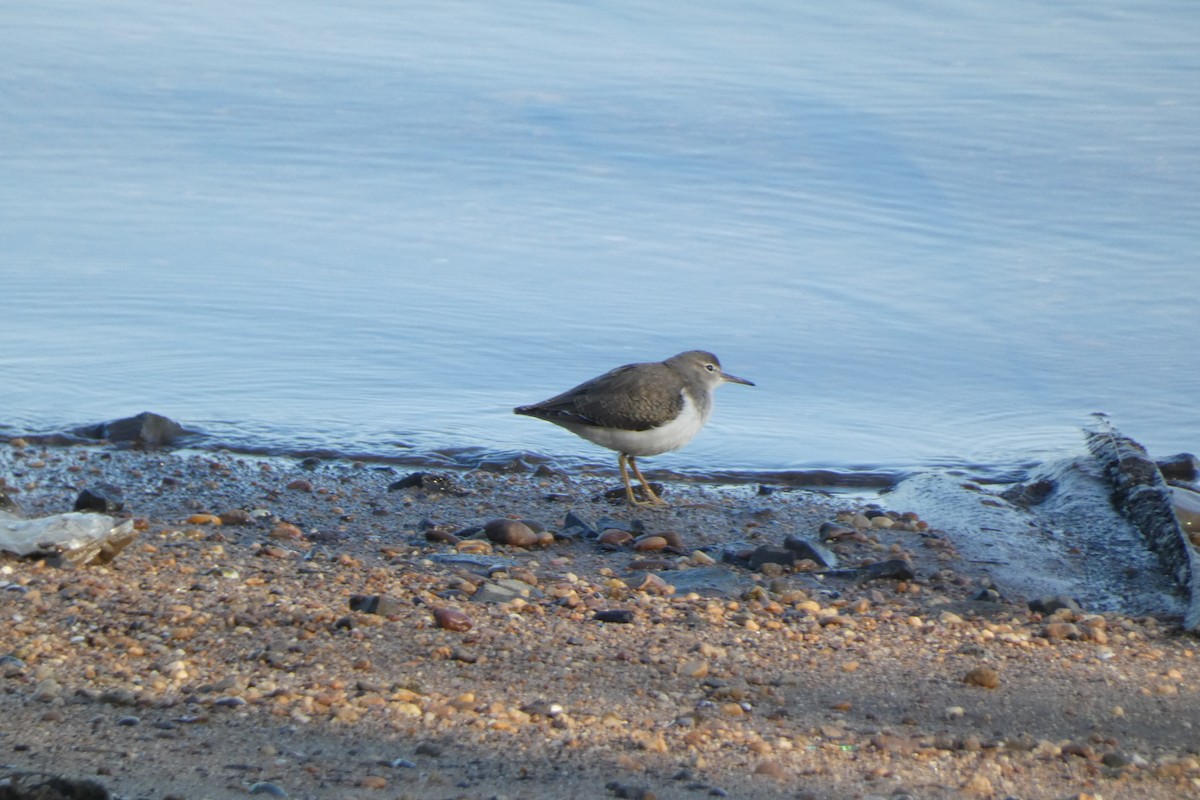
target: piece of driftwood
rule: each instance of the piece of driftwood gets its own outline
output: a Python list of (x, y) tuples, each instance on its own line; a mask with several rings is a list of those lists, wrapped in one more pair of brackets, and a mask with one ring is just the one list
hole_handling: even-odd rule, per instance
[(1111, 486), (1114, 505), (1121, 514), (1141, 532), (1168, 572), (1186, 594), (1187, 603), (1183, 627), (1190, 632), (1200, 631), (1200, 560), (1175, 514), (1172, 492), (1155, 463), (1139, 443), (1123, 435), (1105, 419), (1084, 430), (1090, 452), (1100, 463)]

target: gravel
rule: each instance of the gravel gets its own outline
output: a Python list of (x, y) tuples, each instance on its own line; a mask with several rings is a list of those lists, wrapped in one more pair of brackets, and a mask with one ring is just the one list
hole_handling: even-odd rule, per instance
[[(957, 555), (953, 535), (915, 509), (890, 509), (802, 492), (753, 493), (752, 487), (667, 486), (668, 511), (637, 510), (596, 498), (612, 487), (595, 477), (472, 472), (405, 480), (404, 473), (345, 461), (308, 466), (222, 454), (176, 454), (92, 447), (0, 446), (0, 486), (27, 517), (67, 512), (88, 487), (116, 488), (139, 536), (110, 563), (69, 569), (0, 554), (0, 771), (42, 772), (99, 783), (120, 797), (494, 798), (629, 797), (839, 798), (1175, 798), (1200, 793), (1200, 679), (1195, 640), (1167, 622), (1061, 608), (1048, 614), (982, 595), (987, 573)], [(838, 571), (828, 573), (811, 559), (764, 561), (753, 570), (737, 555), (783, 545), (789, 535), (809, 539), (836, 555)], [(598, 543), (600, 530), (636, 529), (629, 541)], [(859, 569), (898, 559), (907, 570)]]

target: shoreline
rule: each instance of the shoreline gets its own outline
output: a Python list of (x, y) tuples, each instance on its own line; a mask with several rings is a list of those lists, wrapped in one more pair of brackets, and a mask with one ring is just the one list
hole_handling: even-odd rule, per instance
[[(198, 429), (191, 429), (151, 411), (104, 423), (91, 423), (38, 432), (26, 432), (0, 424), (0, 441), (19, 439), (35, 447), (60, 448), (102, 446), (137, 447), (146, 445), (219, 457), (290, 461), (359, 462), (368, 466), (418, 470), (490, 471), (494, 472), (529, 473), (548, 470), (581, 475), (617, 474), (606, 451), (588, 446), (591, 455), (578, 456), (548, 455), (541, 452), (504, 449), (493, 450), (467, 445), (421, 449), (398, 440), (389, 444), (394, 453), (385, 452), (386, 446), (361, 450), (337, 450), (326, 447), (285, 446), (225, 437)], [(1024, 457), (1007, 462), (985, 463), (946, 457), (927, 463), (853, 463), (765, 468), (759, 467), (676, 469), (653, 460), (642, 465), (647, 473), (653, 472), (659, 479), (708, 486), (763, 484), (790, 489), (813, 489), (846, 492), (882, 491), (891, 488), (907, 477), (929, 470), (956, 470), (988, 485), (1018, 482), (1035, 463)]]
[[(1102, 795), (1111, 798), (1166, 798), (1200, 790), (1195, 719), (1200, 718), (1200, 678), (1195, 639), (1154, 618), (1067, 610), (1037, 613), (1011, 599), (977, 599), (990, 581), (919, 508), (872, 509), (858, 500), (799, 490), (757, 494), (752, 487), (667, 485), (668, 511), (645, 512), (590, 499), (614, 485), (594, 476), (454, 472), (450, 483), (389, 490), (406, 471), (340, 462), (306, 467), (221, 454), (0, 445), (0, 477), (27, 516), (68, 512), (81, 489), (104, 484), (116, 487), (140, 535), (108, 565), (59, 570), (37, 561), (0, 556), (0, 616), (10, 624), (0, 654), (0, 710), (10, 722), (0, 739), (9, 766), (97, 780), (116, 794), (155, 797), (238, 797), (253, 792), (298, 797), (519, 797), (886, 797), (902, 790), (924, 798)], [(778, 546), (790, 535), (821, 541), (821, 524), (841, 525), (824, 543), (846, 568), (895, 558), (911, 565), (914, 577), (869, 579), (819, 575), (811, 564), (747, 566), (722, 562), (724, 550)], [(677, 534), (677, 549), (638, 549), (570, 533), (567, 514), (641, 535)], [(529, 549), (491, 542), (475, 528), (508, 517), (535, 520), (554, 536), (548, 547)], [(354, 597), (377, 598), (376, 613), (350, 609)], [(675, 588), (707, 569), (699, 591)], [(100, 747), (80, 745), (81, 730), (103, 737)], [(864, 510), (888, 518), (861, 526)], [(483, 589), (512, 591), (481, 602)]]

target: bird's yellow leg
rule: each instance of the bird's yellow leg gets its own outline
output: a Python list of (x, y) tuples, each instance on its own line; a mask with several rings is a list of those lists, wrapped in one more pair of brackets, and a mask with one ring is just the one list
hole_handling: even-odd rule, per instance
[(668, 504), (657, 495), (652, 488), (641, 472), (637, 464), (636, 457), (632, 456), (626, 456), (628, 462), (632, 468), (637, 478), (641, 484), (647, 497), (650, 498), (648, 505), (660, 505), (664, 506)]
[[(626, 456), (625, 454), (619, 454), (618, 461), (621, 474), (626, 492), (628, 502), (635, 507), (649, 507), (654, 505), (654, 503), (637, 499), (630, 480), (627, 469), (626, 464), (632, 465), (639, 478), (641, 477), (633, 457)], [(650, 491), (650, 496), (658, 499), (654, 493)]]

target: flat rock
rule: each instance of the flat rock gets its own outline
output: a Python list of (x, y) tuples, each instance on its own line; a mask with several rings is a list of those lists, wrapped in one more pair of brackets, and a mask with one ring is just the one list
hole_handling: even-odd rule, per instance
[(820, 566), (830, 568), (836, 568), (839, 562), (837, 557), (832, 551), (820, 544), (795, 536), (787, 536), (784, 542), (784, 548), (794, 553), (797, 560), (811, 560)]
[(661, 576), (676, 589), (676, 594), (685, 594), (693, 592), (702, 596), (719, 597), (737, 597), (746, 589), (753, 585), (753, 581), (748, 576), (720, 566), (713, 566), (673, 571), (669, 575)]

